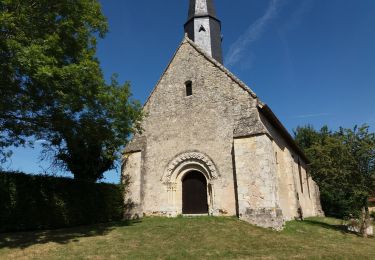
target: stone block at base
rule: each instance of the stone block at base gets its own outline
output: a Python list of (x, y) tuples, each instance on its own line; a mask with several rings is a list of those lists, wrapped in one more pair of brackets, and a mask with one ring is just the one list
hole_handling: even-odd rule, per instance
[(262, 227), (267, 228), (271, 228), (277, 230), (281, 230), (283, 229), (284, 221), (282, 213), (282, 210), (279, 208), (267, 208), (255, 209), (247, 208), (245, 212), (245, 213), (240, 215), (240, 219), (249, 223), (252, 224)]

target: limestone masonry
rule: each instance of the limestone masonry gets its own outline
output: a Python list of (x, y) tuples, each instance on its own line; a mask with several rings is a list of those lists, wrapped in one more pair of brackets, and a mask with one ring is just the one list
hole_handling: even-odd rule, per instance
[(285, 221), (296, 218), (323, 215), (320, 202), (319, 188), (307, 172), (308, 160), (294, 142), (292, 138), (267, 105), (263, 104), (252, 91), (221, 64), (221, 51), (217, 46), (217, 38), (220, 33), (220, 21), (217, 20), (212, 0), (191, 0), (188, 21), (185, 25), (186, 35), (167, 68), (144, 106), (145, 118), (142, 124), (144, 131), (134, 137), (125, 150), (122, 175), (125, 186), (125, 194), (126, 218), (133, 218), (155, 215), (173, 217), (183, 214), (204, 214), (216, 216), (237, 216), (241, 219), (259, 226), (281, 229)]

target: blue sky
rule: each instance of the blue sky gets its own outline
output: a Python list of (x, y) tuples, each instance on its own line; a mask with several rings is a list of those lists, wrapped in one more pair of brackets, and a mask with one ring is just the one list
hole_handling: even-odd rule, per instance
[[(318, 128), (327, 123), (331, 128), (344, 127), (351, 127), (357, 124), (368, 123), (374, 132), (375, 119), (375, 0), (216, 0), (217, 14), (222, 23), (224, 62), (229, 69), (250, 87), (262, 100), (270, 106), (289, 131), (300, 125), (311, 124)], [(134, 98), (145, 101), (183, 38), (183, 25), (187, 17), (188, 0), (139, 1), (121, 0), (103, 1), (103, 10), (109, 21), (110, 31), (105, 39), (99, 42), (98, 55), (107, 80), (112, 73), (118, 73), (120, 81), (131, 81)], [(35, 173), (47, 168), (47, 164), (38, 162), (39, 149), (17, 149), (10, 163), (6, 166), (12, 169)], [(106, 181), (119, 182), (119, 169), (106, 174)]]

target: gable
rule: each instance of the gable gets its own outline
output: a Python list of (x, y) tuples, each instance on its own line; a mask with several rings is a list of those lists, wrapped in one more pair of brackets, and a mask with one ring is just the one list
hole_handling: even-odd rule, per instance
[[(267, 116), (277, 120), (270, 120), (271, 124), (276, 128), (287, 143), (308, 162), (306, 157), (296, 144), (288, 132), (269, 108), (259, 100), (256, 94), (245, 84), (235, 76), (221, 64), (207, 54), (189, 39), (185, 37), (144, 105), (144, 110), (148, 116), (144, 120), (143, 127), (147, 130), (148, 126), (152, 125), (152, 135), (156, 137), (164, 131), (173, 128), (176, 121), (184, 125), (188, 125), (188, 121), (193, 123), (202, 122), (209, 128), (212, 136), (231, 135), (231, 138), (235, 138), (260, 134), (272, 135), (260, 118), (259, 111), (268, 110)], [(187, 98), (185, 84), (187, 82), (191, 82), (193, 95)], [(163, 121), (163, 127), (159, 129), (154, 127), (160, 122), (157, 121)], [(194, 128), (189, 130), (194, 133)]]
[[(206, 110), (230, 110), (242, 117), (250, 116), (249, 109), (256, 109), (257, 101), (256, 96), (251, 90), (246, 87), (240, 86), (231, 73), (218, 63), (207, 57), (186, 38), (179, 47), (171, 61), (144, 106), (145, 112), (150, 115), (154, 114), (169, 113), (174, 114), (179, 111), (190, 111), (197, 107)], [(185, 83), (192, 82), (193, 95), (190, 98), (186, 96), (186, 88)]]
[[(245, 84), (234, 75), (221, 64), (207, 54), (198, 46), (185, 35), (184, 39), (174, 54), (172, 58), (167, 67), (146, 101), (144, 106), (146, 107), (155, 92), (160, 84), (166, 76), (170, 74), (170, 72), (174, 73), (179, 68), (175, 68), (176, 64), (180, 64), (184, 61), (189, 63), (185, 68), (195, 66), (192, 63), (193, 59), (201, 68), (201, 72), (209, 72), (205, 74), (211, 75), (209, 69), (213, 69), (217, 72), (214, 74), (222, 74), (221, 76), (226, 75), (226, 79), (237, 85), (243, 90), (238, 92), (245, 92), (249, 95), (254, 99), (257, 98), (256, 94)], [(195, 73), (191, 73), (185, 76), (188, 81), (193, 77)], [(188, 72), (183, 70), (182, 75)]]

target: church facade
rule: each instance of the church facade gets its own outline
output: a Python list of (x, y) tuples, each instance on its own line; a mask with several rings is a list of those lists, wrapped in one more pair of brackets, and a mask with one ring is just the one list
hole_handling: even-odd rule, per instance
[(142, 124), (143, 132), (134, 136), (124, 151), (122, 177), (125, 188), (125, 198), (126, 218), (133, 218), (147, 216), (162, 216), (175, 217), (179, 215), (191, 215), (236, 216), (255, 225), (277, 229), (281, 229), (285, 221), (300, 217), (323, 215), (320, 203), (319, 188), (307, 171), (308, 159), (297, 146), (288, 132), (267, 105), (261, 102), (256, 94), (222, 65), (222, 59), (220, 23), (216, 16), (212, 0), (190, 0), (188, 20), (185, 26), (185, 37), (176, 52), (144, 106), (145, 118)]

